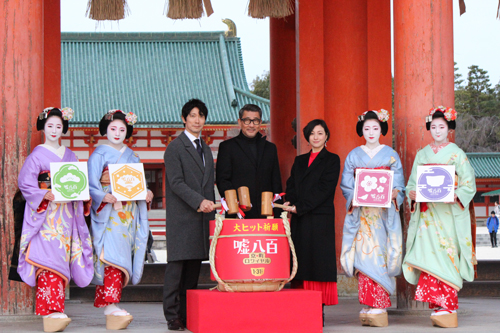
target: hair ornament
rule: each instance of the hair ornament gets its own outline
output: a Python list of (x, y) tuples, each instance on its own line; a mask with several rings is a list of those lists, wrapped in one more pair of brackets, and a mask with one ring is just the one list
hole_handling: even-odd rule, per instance
[(435, 108), (431, 108), (429, 111), (429, 114), (426, 118), (426, 122), (428, 123), (432, 122), (432, 118), (435, 112), (439, 111), (443, 113), (445, 118), (448, 122), (456, 120), (457, 116), (457, 112), (453, 108), (447, 107), (449, 108), (445, 108), (444, 106), (439, 106)]
[(132, 112), (128, 112), (125, 117), (126, 121), (128, 125), (133, 126), (137, 121), (137, 115), (136, 115)]
[(64, 120), (68, 121), (72, 119), (74, 115), (74, 110), (68, 107), (64, 107), (66, 108), (61, 109), (61, 112)]
[(113, 120), (113, 116), (116, 112), (120, 112), (122, 113), (124, 112), (118, 109), (111, 109), (113, 110), (109, 110), (105, 116), (105, 119), (111, 121)]
[(366, 113), (368, 112), (374, 112), (377, 116), (378, 120), (381, 122), (386, 122), (388, 121), (390, 116), (388, 111), (384, 109), (379, 109), (381, 110), (372, 110), (366, 111), (360, 116), (358, 116), (358, 121), (360, 122), (364, 121)]
[(38, 119), (42, 120), (47, 118), (48, 116), (48, 115), (52, 109), (58, 109), (54, 107), (48, 107), (44, 109), (42, 113), (39, 114)]

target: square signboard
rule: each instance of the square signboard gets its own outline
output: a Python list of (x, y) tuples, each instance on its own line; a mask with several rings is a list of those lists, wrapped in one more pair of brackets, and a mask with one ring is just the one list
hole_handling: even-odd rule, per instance
[(455, 165), (423, 165), (421, 166), (417, 166), (417, 181), (416, 202), (454, 202)]
[(392, 170), (374, 169), (356, 169), (354, 196), (352, 204), (355, 206), (378, 207), (383, 207), (388, 208), (391, 206), (392, 188), (394, 172)]
[(62, 202), (83, 200), (85, 201), (90, 199), (89, 192), (88, 173), (87, 168), (87, 162), (50, 162), (51, 184), (51, 190), (55, 197), (54, 202)]
[(116, 197), (118, 201), (132, 201), (145, 200), (147, 193), (143, 163), (130, 163), (128, 164), (109, 164), (108, 167), (110, 175), (110, 181), (112, 190), (112, 194)]

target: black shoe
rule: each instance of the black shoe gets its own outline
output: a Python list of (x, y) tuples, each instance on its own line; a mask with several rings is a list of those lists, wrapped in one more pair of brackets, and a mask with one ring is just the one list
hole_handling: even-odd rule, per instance
[(177, 331), (184, 331), (184, 326), (182, 322), (179, 318), (175, 318), (167, 321), (168, 326), (168, 330)]

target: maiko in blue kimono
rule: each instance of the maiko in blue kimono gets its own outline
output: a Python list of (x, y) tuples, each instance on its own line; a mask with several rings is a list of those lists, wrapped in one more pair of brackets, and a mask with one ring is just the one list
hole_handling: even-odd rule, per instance
[[(106, 321), (108, 329), (121, 329), (127, 327), (133, 318), (129, 313), (116, 306), (121, 298), (122, 288), (130, 282), (135, 285), (140, 282), (142, 275), (149, 231), (146, 201), (136, 201), (118, 202), (111, 192), (108, 164), (140, 163), (139, 157), (129, 148), (123, 144), (124, 140), (132, 135), (132, 126), (138, 118), (132, 113), (125, 115), (121, 110), (111, 110), (102, 119), (100, 123), (100, 133), (108, 137), (108, 144), (98, 146), (89, 159), (89, 178), (90, 194), (93, 200), (91, 213), (92, 223), (91, 230), (94, 247), (94, 268), (95, 272), (93, 281), (97, 286), (94, 306), (105, 308)], [(152, 200), (152, 194), (149, 190), (148, 201)]]

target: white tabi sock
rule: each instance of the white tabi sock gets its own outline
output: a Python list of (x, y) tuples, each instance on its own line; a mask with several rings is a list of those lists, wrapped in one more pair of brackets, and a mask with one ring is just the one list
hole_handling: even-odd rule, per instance
[(130, 314), (125, 310), (121, 309), (117, 306), (114, 304), (112, 304), (107, 306), (104, 309), (104, 315), (125, 316)]
[(55, 313), (50, 314), (42, 317), (45, 318), (51, 318), (55, 319), (68, 318), (68, 316), (66, 314), (57, 312)]

